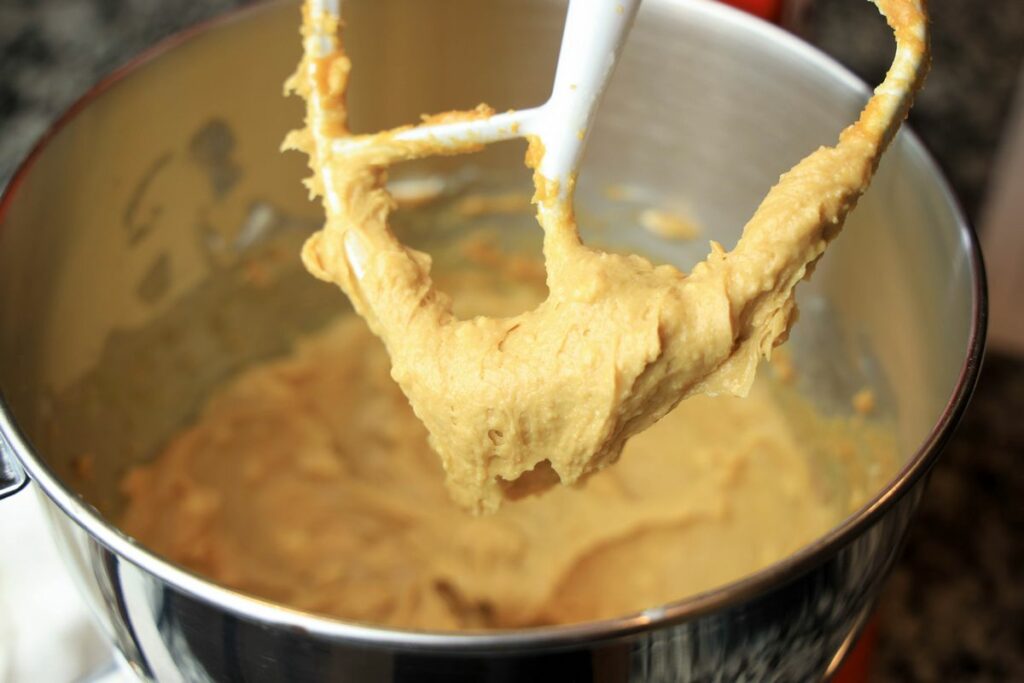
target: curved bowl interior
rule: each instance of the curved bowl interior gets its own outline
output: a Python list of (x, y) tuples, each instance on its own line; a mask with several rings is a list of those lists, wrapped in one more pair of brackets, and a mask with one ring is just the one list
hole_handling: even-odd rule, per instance
[[(130, 464), (145, 459), (192, 414), (208, 390), (252, 361), (283, 352), (291, 341), (346, 308), (340, 294), (303, 273), (295, 257), (277, 271), (274, 288), (254, 286), (245, 276), (253, 255), (293, 254), (321, 217), (298, 182), (306, 172), (299, 154), (279, 154), (279, 141), (303, 116), (299, 100), (278, 97), (299, 56), (296, 8), (286, 4), (267, 6), (195, 35), (113, 83), (65, 122), (10, 187), (0, 225), (0, 387), (12, 422), (35, 454), (29, 469), (54, 475), (98, 511), (86, 524), (101, 525), (119, 511), (118, 479)], [(749, 18), (705, 2), (646, 1), (594, 129), (580, 184), (581, 204), (600, 212), (603, 187), (626, 184), (684, 203), (711, 237), (729, 246), (777, 176), (819, 145), (832, 144), (866, 100), (864, 87), (814, 51)], [(909, 462), (945, 417), (977, 325), (978, 274), (967, 230), (928, 157), (912, 136), (900, 134), (883, 162), (873, 186), (801, 295), (804, 316), (791, 340), (806, 388), (827, 411), (848, 411), (849, 396), (867, 383), (877, 387), (881, 412), (895, 420), (902, 452)], [(351, 27), (353, 127), (364, 131), (415, 121), (420, 114), (488, 102), (499, 110), (537, 104), (548, 91), (561, 30), (562, 4), (543, 0), (345, 2)], [(471, 158), (434, 160), (396, 171), (396, 175), (451, 171), (466, 166), (529, 186), (520, 144), (505, 143)], [(625, 222), (602, 231), (600, 239), (688, 267), (707, 252), (705, 241), (666, 244)], [(87, 481), (73, 480), (82, 455), (90, 455), (95, 467)], [(538, 232), (531, 219), (522, 224), (523, 239)]]

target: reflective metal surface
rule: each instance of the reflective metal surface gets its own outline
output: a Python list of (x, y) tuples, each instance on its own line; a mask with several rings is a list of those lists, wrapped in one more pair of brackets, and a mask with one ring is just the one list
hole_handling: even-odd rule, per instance
[(19, 491), (28, 483), (28, 479), (18, 461), (0, 433), (0, 500)]
[[(974, 239), (931, 161), (912, 135), (898, 136), (871, 190), (800, 295), (803, 317), (792, 338), (807, 390), (824, 410), (841, 411), (852, 392), (870, 381), (879, 387), (879, 409), (894, 420), (906, 461), (889, 486), (828, 535), (792, 556), (742, 581), (670, 605), (606, 622), (511, 632), (453, 634), (386, 630), (299, 613), (220, 588), (151, 554), (117, 529), (118, 480), (131, 464), (145, 459), (192, 414), (207, 391), (252, 361), (272, 356), (346, 307), (340, 295), (301, 272), (294, 254), (321, 217), (297, 183), (304, 173), (300, 156), (278, 154), (277, 141), (302, 117), (300, 104), (276, 97), (298, 57), (297, 10), (291, 4), (260, 7), (192, 35), (108, 82), (67, 116), (17, 175), (0, 204), (0, 431), (42, 491), (66, 560), (105, 631), (144, 680), (381, 680), (808, 680), (820, 677), (869, 604), (894, 560), (930, 467), (967, 402), (982, 355), (985, 312), (983, 274)], [(713, 238), (729, 245), (778, 174), (820, 144), (830, 144), (867, 98), (862, 85), (812, 49), (771, 27), (714, 3), (646, 0), (596, 125), (580, 180), (581, 198), (598, 197), (608, 184), (627, 183), (684, 201)], [(353, 125), (369, 131), (415, 119), (421, 113), (488, 102), (498, 109), (535, 105), (547, 95), (564, 8), (552, 0), (347, 1), (351, 27)], [(704, 254), (704, 243), (664, 243), (641, 231), (593, 224), (589, 237), (658, 255), (686, 267)], [(408, 174), (451, 171), (468, 160), (482, 173), (510, 173), (528, 187), (520, 145), (502, 145), (470, 159), (435, 160), (403, 170)]]
[(109, 635), (142, 679), (164, 681), (517, 681), (699, 681), (706, 680), (799, 681), (820, 679), (833, 655), (874, 595), (898, 554), (900, 540), (918, 499), (918, 492), (902, 498), (883, 520), (815, 568), (738, 605), (673, 625), (642, 626), (632, 634), (583, 639), (564, 639), (557, 648), (508, 636), (482, 644), (467, 643), (460, 647), (401, 645), (369, 646), (363, 639), (332, 636), (277, 624), (273, 620), (243, 617), (168, 585), (156, 576), (109, 551), (57, 510), (52, 517), (63, 547), (99, 611)]

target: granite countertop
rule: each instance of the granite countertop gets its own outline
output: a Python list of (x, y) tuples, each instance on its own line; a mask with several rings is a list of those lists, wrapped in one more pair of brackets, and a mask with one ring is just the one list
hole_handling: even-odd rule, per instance
[[(879, 647), (874, 662), (874, 681), (1024, 681), (1024, 503), (1024, 469), (1016, 461), (1024, 446), (1024, 360), (989, 353), (972, 407), (935, 472), (901, 561), (881, 598)], [(196, 21), (244, 3), (235, 0), (0, 0), (0, 183), (4, 180), (52, 119), (95, 80), (154, 41)], [(970, 217), (977, 219), (1024, 50), (1024, 7), (1019, 0), (930, 0), (934, 29), (934, 67), (927, 86), (912, 114), (911, 121), (948, 174)], [(869, 82), (879, 82), (890, 58), (889, 37), (870, 4), (849, 0), (818, 0), (804, 28), (806, 36)]]

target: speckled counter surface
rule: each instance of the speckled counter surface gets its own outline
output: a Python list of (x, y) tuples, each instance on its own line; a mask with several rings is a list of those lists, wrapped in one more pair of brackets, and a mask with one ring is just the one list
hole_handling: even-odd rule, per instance
[[(1024, 452), (1024, 361), (990, 354), (973, 405), (934, 475), (903, 557), (883, 596), (880, 609), (881, 636), (873, 670), (877, 681), (1024, 681), (1024, 466), (1019, 461)], [(0, 0), (0, 182), (7, 176), (53, 118), (96, 79), (159, 38), (243, 2), (229, 0)], [(935, 67), (911, 121), (945, 169), (970, 216), (976, 219), (1024, 49), (1024, 4), (1019, 0), (933, 0)], [(806, 25), (806, 36), (870, 82), (878, 82), (888, 63), (889, 39), (869, 4), (853, 0), (819, 0)]]

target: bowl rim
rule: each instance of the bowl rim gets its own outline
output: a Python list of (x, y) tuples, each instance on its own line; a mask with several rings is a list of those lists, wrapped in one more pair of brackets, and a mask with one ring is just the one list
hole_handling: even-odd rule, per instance
[[(983, 260), (977, 237), (941, 170), (918, 137), (905, 125), (900, 135), (905, 137), (908, 154), (930, 174), (953, 215), (971, 270), (971, 320), (967, 347), (952, 393), (927, 437), (881, 491), (824, 535), (794, 553), (746, 577), (659, 607), (619, 617), (573, 624), (522, 629), (452, 632), (387, 628), (311, 614), (222, 587), (153, 553), (116, 527), (65, 485), (39, 457), (17, 427), (0, 390), (0, 446), (3, 440), (47, 498), (106, 549), (186, 595), (250, 621), (290, 629), (316, 637), (378, 647), (417, 650), (475, 652), (560, 648), (575, 644), (624, 638), (639, 632), (692, 620), (765, 594), (770, 587), (786, 583), (826, 561), (874, 523), (930, 471), (963, 415), (977, 382), (984, 355), (988, 311), (987, 290)], [(98, 97), (142, 67), (196, 37), (274, 7), (292, 3), (288, 0), (272, 0), (238, 8), (172, 34), (135, 56), (93, 85), (51, 124), (16, 169), (0, 195), (0, 229), (5, 225), (7, 213), (17, 198), (19, 188), (53, 138)], [(758, 33), (865, 97), (871, 92), (865, 83), (825, 53), (773, 24), (712, 0), (687, 1), (687, 11), (710, 16), (713, 21), (731, 24), (740, 32)]]

